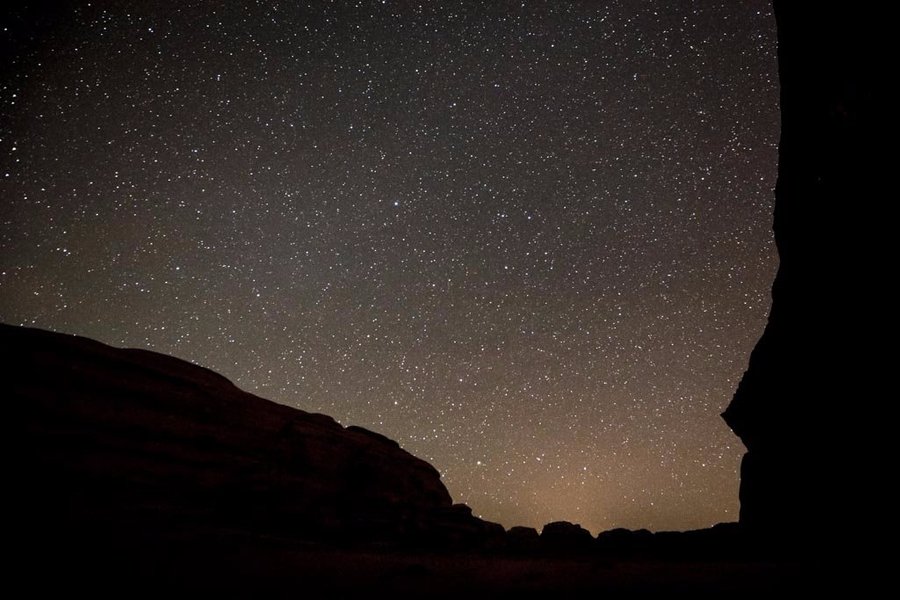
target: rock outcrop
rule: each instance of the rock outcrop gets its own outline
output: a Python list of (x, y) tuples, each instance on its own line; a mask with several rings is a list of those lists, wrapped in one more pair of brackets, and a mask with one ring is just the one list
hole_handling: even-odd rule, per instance
[(598, 550), (613, 553), (620, 555), (628, 555), (645, 551), (652, 546), (654, 539), (654, 534), (647, 529), (633, 530), (622, 528), (614, 529), (598, 533), (596, 546)]
[(889, 308), (887, 250), (887, 175), (884, 154), (885, 123), (876, 116), (876, 82), (884, 78), (878, 67), (881, 54), (875, 47), (886, 39), (876, 30), (889, 20), (879, 9), (846, 3), (802, 3), (776, 0), (782, 120), (774, 231), (781, 262), (773, 288), (773, 303), (767, 328), (751, 356), (748, 369), (723, 417), (748, 448), (741, 468), (741, 525), (772, 547), (834, 539), (833, 531), (856, 531), (855, 523), (866, 511), (865, 490), (872, 489), (867, 467), (881, 455), (873, 446), (880, 416), (872, 403), (882, 396), (880, 381), (886, 380), (886, 357), (874, 341), (894, 308)]
[(747, 540), (737, 523), (721, 523), (709, 528), (685, 531), (670, 531), (652, 532), (645, 529), (638, 530), (616, 529), (602, 532), (597, 536), (593, 550), (598, 554), (619, 559), (698, 560), (738, 560), (755, 555), (755, 549), (752, 545), (752, 540)]
[(564, 521), (557, 521), (546, 524), (542, 529), (540, 537), (541, 545), (545, 548), (560, 552), (575, 551), (583, 551), (592, 547), (594, 539), (590, 532), (579, 525)]
[(527, 553), (536, 551), (539, 547), (540, 541), (540, 536), (535, 528), (523, 526), (512, 526), (506, 533), (506, 544), (508, 549), (513, 552), (520, 553)]
[(206, 539), (212, 543), (223, 537), (335, 546), (357, 545), (430, 546), (461, 544), (471, 547), (503, 533), (502, 527), (479, 520), (463, 505), (454, 505), (436, 470), (385, 437), (358, 427), (343, 427), (329, 417), (296, 410), (243, 392), (217, 373), (177, 359), (148, 351), (118, 349), (84, 338), (4, 325), (0, 327), (0, 355), (9, 432), (16, 448), (16, 470), (7, 490), (15, 499), (26, 542), (36, 549), (63, 548), (115, 553), (124, 545), (131, 548), (178, 539)]

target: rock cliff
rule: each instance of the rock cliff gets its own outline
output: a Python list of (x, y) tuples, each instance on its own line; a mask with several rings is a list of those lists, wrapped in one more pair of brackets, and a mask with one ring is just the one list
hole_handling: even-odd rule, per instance
[(383, 436), (358, 427), (343, 427), (329, 417), (296, 410), (243, 392), (217, 373), (177, 359), (147, 351), (118, 349), (84, 338), (4, 325), (0, 327), (0, 361), (4, 368), (5, 404), (14, 416), (8, 422), (16, 447), (16, 473), (10, 489), (28, 531), (25, 537), (36, 547), (115, 547), (123, 541), (235, 537), (333, 545), (357, 544), (430, 545), (474, 544), (503, 528), (474, 518), (466, 506), (454, 505), (436, 470)]
[(888, 314), (886, 289), (887, 203), (883, 201), (887, 173), (883, 152), (884, 124), (875, 118), (876, 83), (879, 79), (877, 45), (885, 40), (876, 31), (887, 19), (871, 7), (846, 3), (805, 3), (776, 1), (782, 120), (774, 228), (781, 263), (773, 287), (773, 303), (767, 328), (752, 354), (749, 367), (723, 417), (748, 448), (741, 468), (741, 523), (745, 529), (776, 544), (834, 538), (834, 530), (850, 530), (865, 511), (860, 494), (871, 487), (864, 474), (877, 453), (865, 449), (876, 436), (871, 402), (879, 397), (877, 381), (884, 377), (882, 352), (873, 343)]

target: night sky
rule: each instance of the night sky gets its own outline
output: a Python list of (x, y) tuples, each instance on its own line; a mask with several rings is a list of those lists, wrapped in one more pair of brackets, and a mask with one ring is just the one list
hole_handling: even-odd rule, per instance
[(737, 518), (740, 442), (720, 419), (766, 320), (777, 259), (771, 233), (778, 127), (774, 23), (767, 0), (570, 2), (388, 1), (378, 2), (102, 2), (4, 9), (0, 132), (0, 321), (85, 335), (111, 344), (154, 349), (210, 367), (257, 395), (384, 433), (438, 468), (454, 499), (509, 527), (566, 519), (596, 531), (617, 527), (683, 530)]

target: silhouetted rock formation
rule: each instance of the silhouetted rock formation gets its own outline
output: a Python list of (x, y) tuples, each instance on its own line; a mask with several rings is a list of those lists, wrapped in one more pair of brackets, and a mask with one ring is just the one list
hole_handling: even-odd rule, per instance
[(597, 535), (596, 548), (601, 551), (619, 554), (633, 554), (647, 552), (651, 548), (655, 534), (646, 529), (634, 530), (630, 530), (622, 528), (615, 529), (602, 532)]
[(547, 524), (543, 527), (540, 538), (542, 545), (547, 548), (559, 551), (576, 551), (590, 549), (593, 543), (593, 536), (585, 529), (579, 525), (564, 521), (555, 521)]
[(686, 560), (733, 560), (754, 555), (754, 548), (748, 542), (737, 523), (722, 523), (706, 529), (683, 531), (666, 531), (654, 533), (645, 529), (637, 530), (617, 529), (601, 532), (597, 538), (593, 549), (600, 554), (620, 559), (636, 558), (641, 559)]
[(535, 528), (522, 526), (515, 526), (506, 531), (506, 543), (509, 550), (519, 553), (530, 553), (535, 551), (539, 548), (540, 536)]
[(876, 30), (887, 18), (871, 7), (846, 3), (802, 3), (776, 0), (774, 4), (778, 27), (782, 125), (774, 230), (781, 261), (773, 289), (773, 304), (767, 328), (751, 356), (749, 367), (723, 417), (748, 448), (741, 468), (741, 525), (774, 547), (791, 541), (822, 540), (834, 530), (853, 531), (865, 503), (860, 496), (873, 488), (866, 480), (866, 464), (879, 455), (868, 441), (877, 437), (875, 423), (862, 423), (880, 417), (864, 404), (880, 397), (877, 381), (885, 378), (881, 350), (871, 344), (876, 332), (888, 323), (885, 289), (887, 206), (884, 161), (881, 157), (884, 122), (875, 116), (876, 82), (883, 79), (876, 45), (885, 41)]
[[(645, 546), (646, 532), (614, 534), (595, 541), (581, 526), (563, 522), (547, 524), (540, 537), (534, 529), (519, 527), (505, 533), (502, 526), (477, 519), (467, 505), (453, 504), (436, 471), (382, 436), (356, 427), (343, 428), (327, 416), (305, 413), (242, 392), (218, 374), (176, 359), (145, 351), (116, 349), (84, 338), (0, 325), (0, 355), (8, 437), (14, 458), (4, 481), (8, 502), (11, 590), (25, 586), (36, 597), (89, 592), (92, 597), (218, 596), (223, 597), (360, 597), (373, 591), (390, 597), (533, 596), (597, 597), (599, 591), (618, 596), (676, 590), (718, 592), (784, 590), (781, 572), (769, 565), (722, 562), (722, 531), (654, 534)], [(623, 573), (609, 567), (623, 556), (635, 561)], [(684, 557), (707, 557), (716, 562), (690, 565)], [(653, 561), (659, 557), (680, 561), (676, 569)]]
[(216, 373), (174, 358), (146, 351), (117, 349), (83, 338), (3, 325), (0, 329), (0, 358), (5, 369), (4, 397), (17, 454), (17, 478), (8, 489), (20, 500), (19, 516), (27, 522), (27, 537), (36, 550), (58, 548), (115, 552), (123, 543), (133, 548), (149, 541), (204, 538), (213, 541), (226, 536), (334, 545), (363, 544), (435, 546), (462, 544), (471, 547), (503, 535), (503, 527), (474, 518), (467, 506), (454, 505), (436, 470), (385, 437), (358, 427), (342, 427), (329, 417), (300, 411), (247, 394)]

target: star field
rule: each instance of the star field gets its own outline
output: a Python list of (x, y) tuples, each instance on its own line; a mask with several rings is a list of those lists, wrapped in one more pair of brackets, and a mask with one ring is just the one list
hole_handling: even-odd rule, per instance
[(455, 500), (508, 527), (568, 519), (596, 532), (614, 527), (684, 529), (737, 519), (738, 466), (744, 447), (720, 419), (766, 320), (777, 257), (770, 232), (778, 130), (774, 23), (767, 0), (689, 2), (402, 2), (178, 2), (166, 9), (140, 2), (75, 3), (52, 10), (26, 6), (8, 11), (1, 34), (7, 59), (0, 85), (0, 319), (173, 354), (216, 370), (254, 394), (381, 432), (437, 467)]

